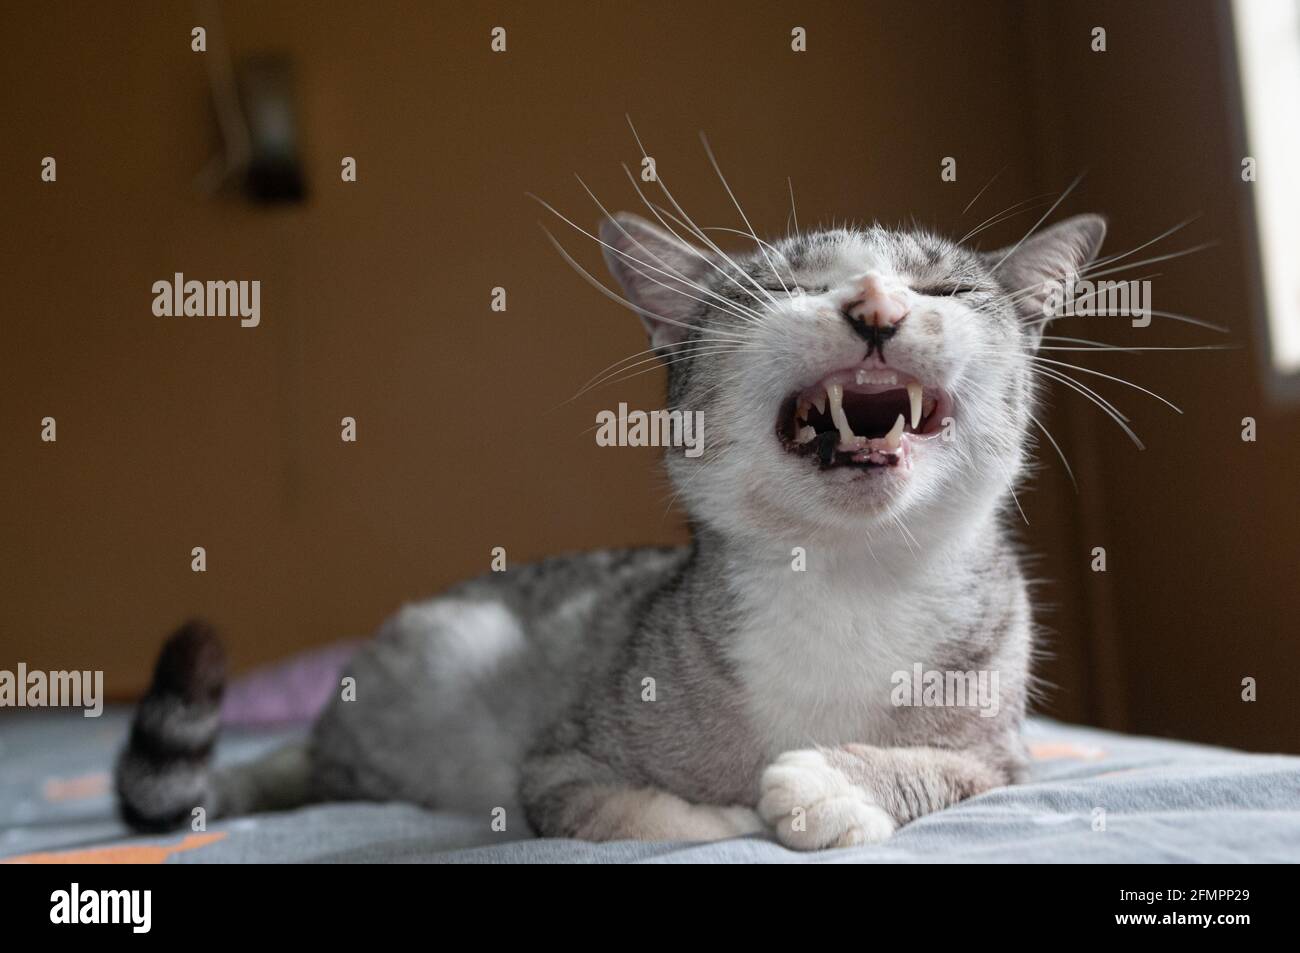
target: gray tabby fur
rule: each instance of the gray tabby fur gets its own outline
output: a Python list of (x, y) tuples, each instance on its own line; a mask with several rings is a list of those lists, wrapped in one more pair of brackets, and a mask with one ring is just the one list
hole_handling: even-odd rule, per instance
[[(320, 716), (307, 746), (229, 771), (210, 771), (202, 744), (151, 746), (146, 727), (167, 704), (171, 723), (207, 724), (202, 705), (177, 706), (177, 689), (161, 683), (144, 702), (117, 780), (128, 817), (157, 824), (185, 817), (193, 804), (224, 815), (321, 799), (395, 799), (483, 814), (499, 806), (543, 835), (588, 838), (709, 839), (768, 829), (789, 846), (808, 849), (876, 841), (916, 817), (1018, 778), (1024, 759), (1018, 734), (1031, 685), (1032, 623), (1027, 589), (1006, 523), (1011, 490), (1026, 462), (1034, 380), (1028, 358), (1041, 334), (1033, 288), (1077, 273), (1097, 254), (1105, 227), (1095, 215), (1073, 218), (1024, 242), (994, 271), (1005, 253), (977, 254), (928, 233), (877, 228), (812, 232), (744, 256), (695, 251), (639, 218), (621, 215), (601, 228), (608, 261), (668, 365), (669, 407), (703, 412), (709, 441), (699, 460), (669, 449), (666, 466), (693, 528), (689, 546), (571, 554), (480, 578), (398, 612), (350, 664), (357, 700), (337, 700)], [(781, 449), (774, 430), (782, 400), (830, 371), (862, 360), (863, 343), (837, 312), (866, 270), (913, 290), (962, 281), (962, 294), (911, 298), (912, 312), (889, 343), (889, 362), (950, 392), (959, 440), (928, 448), (905, 478), (816, 465)], [(970, 707), (899, 707), (891, 703), (891, 675), (919, 663), (930, 670), (998, 672), (1000, 694), (995, 718)], [(765, 286), (796, 281), (810, 293), (767, 299), (740, 272)], [(807, 571), (792, 570), (794, 547), (806, 550)]]

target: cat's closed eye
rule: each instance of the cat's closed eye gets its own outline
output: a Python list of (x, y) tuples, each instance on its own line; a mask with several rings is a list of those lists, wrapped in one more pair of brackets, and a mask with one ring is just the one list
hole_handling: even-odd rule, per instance
[(821, 286), (809, 288), (797, 285), (788, 285), (784, 287), (764, 285), (763, 290), (774, 293), (778, 292), (794, 294), (824, 294), (830, 289), (826, 286)]
[(945, 284), (913, 288), (914, 293), (924, 296), (935, 297), (958, 297), (968, 294), (973, 293), (974, 289), (967, 284)]

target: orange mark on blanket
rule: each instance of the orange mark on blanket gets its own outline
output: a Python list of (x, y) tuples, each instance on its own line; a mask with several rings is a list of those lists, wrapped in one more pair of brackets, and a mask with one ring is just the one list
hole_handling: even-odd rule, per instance
[(48, 802), (58, 802), (87, 799), (100, 796), (107, 793), (109, 789), (109, 775), (103, 771), (66, 779), (52, 778), (46, 780), (42, 792), (44, 800)]
[(174, 844), (127, 844), (60, 852), (30, 853), (0, 860), (4, 864), (161, 864), (174, 854), (200, 848), (225, 838), (226, 831), (201, 834), (193, 834)]
[(1032, 743), (1028, 746), (1032, 757), (1038, 760), (1069, 759), (1092, 761), (1105, 759), (1107, 753), (1102, 749), (1089, 746), (1080, 746), (1069, 743)]

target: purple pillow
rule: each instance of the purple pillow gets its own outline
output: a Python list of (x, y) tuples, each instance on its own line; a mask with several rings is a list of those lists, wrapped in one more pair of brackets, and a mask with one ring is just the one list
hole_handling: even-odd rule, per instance
[(301, 653), (283, 662), (259, 668), (233, 680), (227, 687), (223, 700), (221, 718), (225, 725), (261, 725), (311, 721), (339, 690), (343, 669), (362, 642), (348, 641)]

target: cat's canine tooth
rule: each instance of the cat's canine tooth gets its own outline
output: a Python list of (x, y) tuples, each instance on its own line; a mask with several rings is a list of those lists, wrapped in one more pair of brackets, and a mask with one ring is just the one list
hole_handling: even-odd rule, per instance
[(921, 413), (923, 390), (921, 385), (916, 382), (908, 382), (907, 389), (910, 401), (911, 428), (918, 428), (921, 417)]
[(883, 437), (887, 450), (898, 450), (901, 445), (901, 437), (904, 431), (905, 422), (902, 414), (899, 414), (893, 428)]
[(817, 435), (816, 430), (810, 426), (804, 426), (797, 431), (795, 438), (795, 442), (800, 445), (805, 444), (815, 439)]
[(833, 421), (839, 432), (842, 443), (851, 444), (856, 436), (849, 425), (843, 409), (843, 386), (834, 382), (827, 387), (827, 394), (829, 399), (830, 413)]

